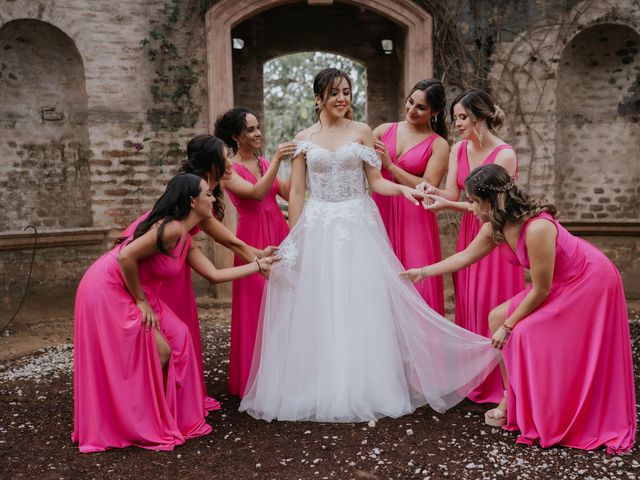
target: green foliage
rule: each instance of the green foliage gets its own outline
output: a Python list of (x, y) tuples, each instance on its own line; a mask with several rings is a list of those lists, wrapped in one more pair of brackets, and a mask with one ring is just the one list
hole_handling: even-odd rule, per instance
[(262, 121), (266, 135), (265, 152), (271, 156), (279, 143), (290, 140), (301, 130), (308, 127), (316, 121), (312, 86), (315, 75), (323, 68), (332, 67), (347, 71), (353, 83), (352, 107), (357, 121), (366, 121), (366, 73), (364, 65), (338, 55), (322, 52), (304, 52), (278, 57), (264, 64), (264, 117)]
[(192, 128), (198, 120), (201, 108), (194, 100), (192, 96), (192, 88), (198, 84), (203, 72), (203, 63), (195, 58), (190, 58), (178, 49), (173, 42), (181, 30), (181, 0), (169, 0), (159, 11), (159, 20), (152, 21), (149, 36), (140, 42), (141, 46), (147, 48), (148, 59), (155, 67), (155, 75), (150, 90), (155, 106), (147, 112), (147, 118), (155, 128), (165, 128), (171, 131), (175, 131), (183, 127)]

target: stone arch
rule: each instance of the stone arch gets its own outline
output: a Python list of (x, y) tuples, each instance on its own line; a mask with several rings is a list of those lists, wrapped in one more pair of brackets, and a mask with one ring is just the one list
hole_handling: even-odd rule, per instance
[(0, 66), (0, 126), (6, 134), (7, 141), (0, 144), (0, 168), (3, 172), (0, 182), (0, 201), (4, 207), (0, 212), (0, 224), (3, 230), (20, 230), (29, 223), (42, 227), (55, 229), (92, 226), (92, 221), (89, 158), (89, 140), (87, 118), (88, 107), (84, 65), (74, 41), (61, 30), (43, 21), (32, 19), (20, 19), (7, 22), (0, 29), (0, 47), (3, 52), (3, 60)]
[(565, 219), (578, 220), (602, 219), (619, 221), (640, 220), (637, 204), (640, 199), (640, 168), (637, 161), (637, 153), (640, 147), (640, 35), (626, 25), (605, 23), (591, 26), (572, 37), (563, 50), (558, 67), (556, 91), (557, 105), (555, 147), (555, 182), (556, 200)]
[[(231, 30), (241, 23), (262, 13), (280, 6), (304, 3), (315, 8), (329, 8), (335, 3), (331, 0), (308, 0), (307, 2), (286, 0), (266, 0), (262, 2), (255, 2), (248, 0), (221, 0), (206, 13), (207, 36), (209, 109), (209, 121), (212, 126), (218, 115), (234, 104), (234, 75), (231, 45)], [(384, 0), (345, 0), (334, 4), (349, 4), (383, 17), (394, 23), (402, 32), (402, 46), (400, 54), (402, 83), (400, 89), (403, 94), (412, 84), (421, 79), (432, 76), (432, 17), (423, 9), (410, 0), (398, 0), (391, 2)], [(319, 35), (318, 41), (322, 42), (328, 39)], [(340, 55), (349, 54), (345, 51), (337, 51)], [(295, 43), (288, 48), (296, 50)], [(350, 34), (353, 40), (353, 30)]]

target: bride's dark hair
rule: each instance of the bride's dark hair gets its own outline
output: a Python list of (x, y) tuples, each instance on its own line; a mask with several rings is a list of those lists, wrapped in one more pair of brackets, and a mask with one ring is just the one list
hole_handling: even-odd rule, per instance
[(498, 244), (504, 241), (503, 229), (507, 221), (515, 223), (524, 219), (532, 217), (542, 212), (546, 212), (555, 217), (557, 213), (556, 207), (545, 200), (531, 197), (521, 190), (504, 167), (496, 164), (490, 164), (474, 168), (464, 182), (467, 194), (488, 201), (490, 205), (489, 220), (492, 226), (492, 238), (494, 243)]
[[(352, 93), (352, 83), (350, 78), (346, 72), (333, 68), (327, 68), (320, 71), (315, 77), (313, 83), (313, 90), (314, 96), (320, 98), (320, 104), (315, 106), (316, 114), (319, 118), (320, 113), (324, 107), (324, 105), (329, 96), (331, 89), (335, 87), (340, 81), (340, 79), (345, 79)], [(353, 117), (353, 113), (351, 105), (344, 117), (352, 121)]]

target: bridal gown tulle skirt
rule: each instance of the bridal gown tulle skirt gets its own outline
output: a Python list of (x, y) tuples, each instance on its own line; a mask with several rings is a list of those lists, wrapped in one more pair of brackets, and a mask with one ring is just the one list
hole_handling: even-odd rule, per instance
[(490, 340), (460, 328), (435, 312), (426, 304), (412, 283), (398, 275), (404, 269), (393, 253), (376, 206), (369, 196), (364, 195), (339, 202), (308, 200), (295, 227), (281, 245), (281, 260), (272, 270), (263, 299), (260, 322), (248, 387), (240, 408), (258, 419), (301, 420), (337, 422), (367, 421), (384, 416), (399, 417), (427, 403), (440, 413), (463, 399), (497, 364), (500, 354), (490, 346)]

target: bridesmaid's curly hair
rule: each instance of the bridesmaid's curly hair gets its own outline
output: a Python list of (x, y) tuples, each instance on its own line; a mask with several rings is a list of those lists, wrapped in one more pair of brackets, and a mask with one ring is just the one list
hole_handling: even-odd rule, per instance
[(239, 147), (237, 140), (247, 128), (246, 117), (250, 114), (254, 114), (249, 109), (242, 107), (234, 107), (218, 117), (215, 123), (214, 130), (214, 135), (224, 141), (234, 154), (237, 154)]
[(473, 169), (465, 181), (465, 189), (467, 194), (488, 201), (490, 205), (489, 220), (492, 226), (492, 239), (494, 243), (499, 244), (505, 241), (503, 231), (506, 221), (515, 223), (534, 216), (542, 212), (546, 212), (555, 217), (557, 213), (556, 207), (545, 200), (531, 197), (521, 190), (504, 167), (496, 164), (488, 164)]
[[(226, 167), (226, 153), (224, 141), (212, 135), (206, 134), (200, 134), (192, 138), (187, 145), (187, 159), (184, 161), (179, 170), (180, 173), (191, 173), (208, 180), (211, 175), (217, 181), (224, 175)], [(224, 217), (224, 213), (225, 205), (223, 191), (219, 183), (212, 191), (215, 201), (214, 200), (213, 212), (216, 218), (221, 221)]]

